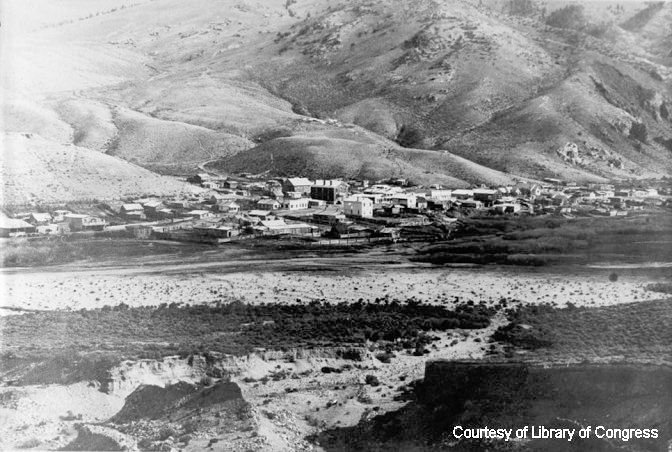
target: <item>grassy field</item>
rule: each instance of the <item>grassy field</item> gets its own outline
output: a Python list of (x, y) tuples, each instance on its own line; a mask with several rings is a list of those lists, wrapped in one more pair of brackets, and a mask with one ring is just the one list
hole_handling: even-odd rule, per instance
[(569, 219), (548, 216), (511, 218), (493, 217), (476, 217), (463, 220), (461, 225), (454, 233), (454, 240), (429, 246), (419, 252), (419, 260), (440, 264), (458, 262), (507, 264), (512, 265), (544, 265), (554, 263), (576, 263), (581, 264), (606, 261), (637, 262), (667, 262), (672, 251), (672, 214), (666, 212), (634, 217), (613, 218), (597, 217)]
[(563, 309), (556, 309), (546, 305), (527, 305), (508, 311), (509, 324), (498, 329), (492, 338), (506, 344), (507, 356), (512, 357), (514, 350), (522, 350), (526, 353), (518, 356), (540, 361), (598, 361), (603, 360), (660, 363), (671, 363), (672, 350), (672, 299), (657, 300), (595, 308), (582, 308), (570, 307)]
[(5, 241), (0, 248), (0, 264), (4, 267), (36, 267), (40, 266), (64, 264), (77, 261), (103, 261), (109, 259), (116, 259), (192, 252), (207, 249), (206, 246), (195, 244), (182, 245), (169, 242), (153, 241), (142, 241), (125, 238), (118, 238), (112, 239), (104, 238), (68, 239), (53, 238), (55, 239), (23, 240), (13, 240)]
[(131, 309), (123, 304), (96, 310), (83, 310), (72, 312), (41, 312), (0, 318), (0, 327), (3, 337), (3, 352), (0, 369), (6, 372), (36, 361), (43, 363), (20, 380), (25, 383), (78, 381), (88, 375), (97, 380), (102, 369), (108, 369), (121, 359), (160, 358), (164, 356), (214, 352), (243, 355), (259, 348), (278, 350), (300, 348), (364, 346), (369, 341), (377, 344), (384, 352), (407, 350), (420, 354), (435, 338), (428, 332), (458, 329), (479, 329), (487, 327), (497, 308), (471, 302), (462, 303), (453, 310), (409, 300), (403, 303), (383, 298), (371, 303), (360, 301), (353, 304), (340, 303), (336, 305), (314, 302), (307, 304), (284, 305), (280, 304), (253, 305), (234, 303), (215, 306), (197, 306), (181, 307), (176, 304)]

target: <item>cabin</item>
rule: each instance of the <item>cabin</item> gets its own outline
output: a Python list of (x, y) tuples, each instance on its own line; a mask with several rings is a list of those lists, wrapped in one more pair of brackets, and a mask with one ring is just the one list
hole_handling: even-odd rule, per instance
[(240, 205), (233, 201), (229, 201), (227, 202), (222, 202), (215, 205), (217, 212), (238, 213), (240, 210)]
[(17, 219), (13, 219), (4, 217), (0, 217), (0, 237), (14, 237), (34, 233), (36, 232), (36, 227), (33, 225), (23, 220)]
[(264, 210), (275, 210), (280, 209), (282, 205), (277, 200), (268, 198), (265, 198), (260, 200), (255, 204), (261, 209)]
[(224, 225), (204, 225), (202, 226), (195, 226), (193, 229), (194, 232), (200, 235), (213, 238), (230, 238), (239, 235), (239, 231), (232, 226)]
[(452, 190), (451, 197), (453, 199), (460, 200), (464, 200), (469, 199), (473, 197), (473, 191), (471, 190), (462, 189)]
[(417, 208), (417, 196), (409, 193), (410, 194), (398, 194), (393, 196), (391, 200), (394, 204), (403, 206), (405, 208), (409, 209), (413, 209)]
[(354, 197), (346, 198), (343, 202), (343, 211), (346, 216), (352, 216), (364, 218), (373, 218), (373, 201), (367, 197), (361, 196), (352, 196)]
[(282, 190), (284, 193), (291, 192), (296, 192), (308, 194), (311, 193), (312, 182), (305, 178), (296, 177), (298, 178), (287, 178), (283, 180), (282, 185)]
[(274, 216), (270, 211), (264, 210), (252, 210), (246, 213), (249, 215), (247, 216), (257, 218), (261, 220), (269, 220), (273, 218), (274, 218)]
[(122, 205), (120, 209), (120, 216), (128, 220), (142, 220), (146, 219), (146, 217), (143, 206), (138, 203), (128, 203)]
[(289, 210), (301, 210), (308, 209), (309, 199), (307, 198), (299, 198), (297, 199), (285, 199), (282, 204), (282, 208)]
[(272, 235), (315, 235), (319, 229), (315, 226), (312, 226), (305, 223), (287, 223), (283, 220), (271, 220), (269, 221), (261, 221), (261, 227), (264, 228), (264, 233)]
[(65, 216), (65, 220), (68, 224), (71, 231), (101, 231), (105, 228), (106, 224), (105, 220), (94, 216), (83, 214), (69, 214)]
[(313, 221), (317, 223), (322, 224), (332, 225), (341, 221), (345, 221), (346, 217), (343, 213), (327, 212), (313, 213)]

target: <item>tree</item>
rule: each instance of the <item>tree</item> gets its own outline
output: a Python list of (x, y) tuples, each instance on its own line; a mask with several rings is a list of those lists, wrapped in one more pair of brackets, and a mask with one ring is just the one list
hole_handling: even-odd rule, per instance
[(547, 16), (546, 24), (552, 27), (578, 30), (582, 30), (586, 25), (586, 20), (584, 14), (584, 7), (581, 5), (569, 5), (552, 12)]
[(533, 0), (509, 0), (509, 14), (519, 16), (531, 16), (537, 13), (538, 10)]
[(643, 143), (646, 143), (648, 137), (646, 125), (643, 123), (633, 122), (630, 129), (629, 137), (637, 140)]

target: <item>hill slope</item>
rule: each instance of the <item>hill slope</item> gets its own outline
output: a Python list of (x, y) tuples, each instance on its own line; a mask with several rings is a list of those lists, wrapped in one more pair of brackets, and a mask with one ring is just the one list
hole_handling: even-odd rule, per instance
[(127, 196), (138, 196), (156, 194), (171, 195), (169, 194), (192, 193), (197, 189), (190, 185), (165, 176), (159, 176), (147, 170), (120, 159), (86, 149), (69, 145), (58, 145), (37, 135), (5, 134), (2, 141), (3, 149), (0, 159), (2, 194), (0, 201), (3, 205), (17, 205), (38, 202), (51, 203), (65, 201), (104, 199), (116, 199)]
[[(3, 17), (3, 53), (10, 55), (2, 69), (3, 86), (13, 94), (2, 100), (6, 131), (40, 134), (58, 144), (71, 143), (91, 150), (115, 155), (161, 173), (192, 172), (199, 164), (222, 157), (212, 168), (261, 172), (271, 169), (266, 161), (272, 153), (277, 173), (386, 176), (393, 174), (429, 182), (494, 183), (519, 177), (535, 178), (552, 176), (581, 181), (669, 175), (672, 134), (672, 58), (669, 54), (671, 3), (620, 7), (608, 2), (591, 2), (579, 21), (547, 25), (541, 2), (523, 11), (512, 9), (512, 2), (376, 0), (356, 1), (298, 0), (247, 4), (232, 0), (159, 0), (134, 2), (106, 0), (97, 8), (80, 0), (70, 0), (54, 18), (19, 13), (27, 9), (53, 11), (43, 0), (9, 1), (11, 17)], [(567, 143), (577, 144), (581, 160), (567, 158), (563, 150)], [(572, 2), (555, 1), (548, 4), (548, 11), (558, 11)], [(309, 118), (334, 119), (316, 126)]]

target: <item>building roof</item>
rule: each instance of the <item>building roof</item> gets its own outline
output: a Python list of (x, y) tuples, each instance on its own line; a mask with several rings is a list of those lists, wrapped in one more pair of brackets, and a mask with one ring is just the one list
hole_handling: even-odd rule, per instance
[(346, 202), (362, 202), (369, 203), (373, 204), (373, 202), (370, 198), (363, 196), (351, 196), (343, 200), (344, 204)]
[(207, 210), (193, 210), (188, 212), (187, 213), (187, 214), (194, 215), (201, 215), (208, 214), (211, 212)]
[(128, 204), (123, 204), (121, 207), (122, 209), (127, 211), (134, 210), (143, 210), (143, 208), (141, 204), (135, 203), (126, 203)]
[(298, 186), (313, 185), (313, 184), (309, 179), (305, 178), (288, 178), (287, 180), (290, 184), (294, 186)]
[(261, 225), (270, 229), (274, 229), (283, 228), (287, 226), (288, 226), (285, 222), (284, 220), (280, 219), (276, 220), (273, 220), (261, 221)]
[(34, 226), (27, 222), (19, 219), (14, 219), (2, 217), (0, 220), (0, 228), (5, 229), (17, 229), (30, 228), (34, 228)]
[(49, 213), (31, 213), (31, 217), (37, 221), (50, 221), (52, 217), (51, 216)]
[(248, 215), (253, 216), (267, 216), (271, 214), (271, 212), (270, 211), (258, 210), (252, 210), (248, 212)]

